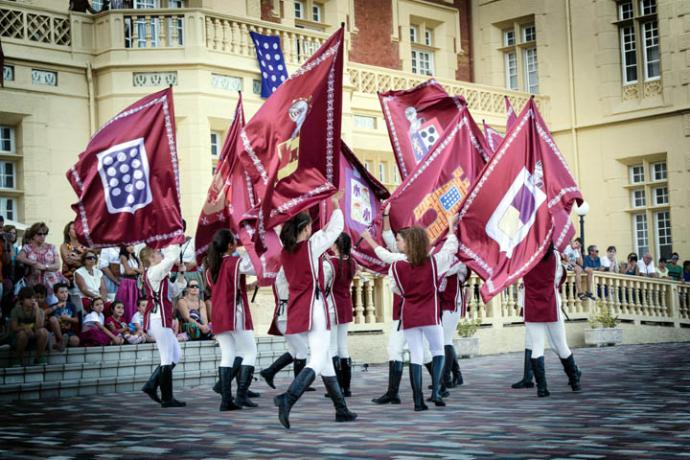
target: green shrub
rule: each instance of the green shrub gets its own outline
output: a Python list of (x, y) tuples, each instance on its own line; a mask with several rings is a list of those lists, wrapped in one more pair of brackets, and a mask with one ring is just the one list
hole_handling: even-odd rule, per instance
[(607, 306), (599, 305), (594, 313), (588, 321), (589, 324), (592, 329), (600, 328), (614, 328), (618, 323), (618, 317), (612, 316)]
[(464, 319), (458, 323), (457, 327), (457, 331), (460, 337), (468, 338), (473, 336), (477, 331), (481, 325), (481, 319), (470, 320), (468, 319)]

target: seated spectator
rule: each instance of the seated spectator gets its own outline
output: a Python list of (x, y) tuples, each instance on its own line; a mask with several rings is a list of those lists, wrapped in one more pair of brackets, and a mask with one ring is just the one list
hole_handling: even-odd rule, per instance
[(641, 260), (638, 261), (639, 274), (642, 276), (651, 277), (658, 277), (651, 253), (646, 252)]
[(605, 257), (601, 258), (601, 262), (602, 270), (607, 272), (618, 273), (620, 270), (620, 268), (616, 257), (617, 251), (615, 246), (609, 246), (607, 249), (607, 253)]
[(55, 347), (62, 352), (66, 346), (74, 347), (78, 346), (80, 341), (77, 332), (79, 325), (79, 320), (75, 306), (70, 301), (69, 289), (67, 283), (57, 283), (54, 287), (54, 293), (58, 301), (52, 305), (45, 311), (48, 317), (47, 328), (55, 335)]
[(144, 317), (147, 305), (147, 298), (139, 298), (137, 302), (137, 311), (132, 317), (132, 319), (129, 325), (130, 329), (130, 333), (143, 337), (143, 341), (148, 342), (155, 342), (155, 339), (147, 334), (143, 329), (144, 321)]
[(575, 274), (575, 280), (576, 292), (580, 300), (584, 300), (587, 296), (582, 290), (581, 285), (581, 276), (583, 272), (583, 261), (580, 250), (581, 248), (582, 242), (581, 238), (575, 238), (563, 252), (562, 257), (568, 271), (573, 271)]
[(63, 231), (63, 242), (60, 247), (60, 253), (62, 261), (62, 273), (68, 284), (72, 304), (81, 310), (81, 297), (79, 294), (79, 290), (74, 280), (74, 272), (82, 266), (82, 256), (86, 249), (82, 244), (78, 241), (73, 221), (69, 221), (66, 225)]
[(44, 285), (37, 285), (33, 287), (34, 291), (34, 298), (41, 311), (45, 312), (48, 308), (48, 304), (46, 300), (47, 298), (47, 291)]
[(105, 320), (103, 312), (105, 307), (105, 303), (103, 298), (99, 297), (92, 299), (91, 308), (93, 310), (84, 317), (82, 325), (81, 341), (84, 346), (103, 346), (111, 344), (115, 344), (119, 345), (123, 343), (124, 339), (112, 333), (105, 325)]
[(182, 320), (182, 331), (187, 333), (190, 340), (195, 340), (207, 338), (211, 337), (211, 330), (208, 324), (208, 318), (206, 310), (206, 306), (200, 295), (200, 283), (196, 280), (191, 280), (183, 293), (183, 296), (177, 301), (177, 311)]
[(686, 282), (690, 282), (690, 260), (687, 260), (683, 262), (683, 281)]
[(668, 272), (667, 263), (667, 262), (666, 258), (662, 257), (661, 257), (658, 262), (657, 269), (657, 273), (659, 277), (659, 278), (666, 279), (670, 279)]
[(105, 299), (107, 296), (107, 292), (104, 279), (103, 272), (95, 266), (97, 258), (96, 253), (91, 250), (87, 250), (82, 255), (82, 260), (83, 266), (75, 271), (75, 281), (78, 287), (82, 303), (86, 312), (90, 311), (90, 307), (94, 299), (98, 298)]
[(129, 344), (137, 344), (143, 342), (143, 337), (135, 333), (131, 334), (129, 326), (124, 319), (124, 303), (119, 300), (115, 300), (111, 306), (112, 314), (106, 320), (106, 326), (113, 334), (122, 338)]
[(587, 291), (585, 295), (592, 299), (596, 299), (592, 293), (593, 289), (593, 275), (594, 271), (602, 271), (602, 265), (601, 260), (598, 254), (599, 252), (598, 248), (594, 244), (587, 247), (588, 255), (584, 257), (584, 270), (587, 276)]
[(120, 251), (121, 253), (120, 247), (109, 247), (101, 250), (100, 254), (98, 258), (98, 263), (97, 267), (103, 272), (105, 285), (107, 292), (107, 300), (114, 301), (118, 290), (121, 278)]
[(629, 254), (627, 259), (627, 263), (623, 263), (621, 267), (621, 273), (628, 275), (639, 275), (638, 258), (637, 254), (633, 252)]
[(44, 326), (44, 315), (37, 303), (34, 297), (34, 290), (30, 287), (24, 287), (19, 292), (17, 305), (11, 310), (11, 338), (13, 347), (17, 353), (17, 361), (13, 363), (14, 365), (23, 366), (25, 352), (28, 346), (35, 345), (36, 349), (34, 364), (43, 364), (47, 361), (44, 356), (48, 342), (48, 332)]
[(667, 266), (668, 272), (668, 276), (672, 279), (677, 281), (681, 281), (683, 277), (683, 269), (679, 263), (679, 253), (673, 252), (671, 258), (668, 262)]
[(58, 252), (54, 245), (46, 243), (46, 238), (49, 232), (49, 230), (45, 223), (39, 222), (34, 224), (26, 231), (25, 236), (27, 243), (22, 248), (17, 258), (17, 261), (29, 267), (30, 273), (25, 278), (27, 285), (31, 287), (41, 284), (44, 285), (49, 293), (48, 304), (56, 302), (51, 288), (57, 283), (62, 281), (62, 276), (59, 272), (60, 268), (60, 264)]
[(127, 246), (120, 249), (119, 259), (120, 263), (120, 281), (116, 296), (116, 298), (122, 301), (124, 305), (124, 321), (129, 322), (137, 310), (137, 301), (139, 297), (139, 290), (137, 284), (137, 277), (143, 273), (143, 267), (139, 259), (136, 255), (134, 246)]

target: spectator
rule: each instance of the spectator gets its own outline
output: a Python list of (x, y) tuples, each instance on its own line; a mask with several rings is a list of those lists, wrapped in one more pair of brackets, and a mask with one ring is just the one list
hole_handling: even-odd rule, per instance
[(78, 346), (80, 341), (77, 332), (79, 321), (76, 308), (70, 301), (69, 289), (67, 283), (57, 283), (54, 287), (54, 293), (58, 301), (49, 307), (45, 312), (48, 317), (47, 325), (49, 330), (54, 334), (56, 343), (55, 347), (61, 351), (67, 346), (74, 347)]
[[(201, 290), (205, 287), (205, 282), (203, 272), (196, 262), (196, 257), (194, 240), (191, 236), (186, 236), (185, 241), (181, 246), (180, 259), (174, 270), (174, 274), (173, 278), (176, 277), (179, 272), (184, 272), (184, 276), (187, 282), (198, 281)], [(186, 222), (183, 218), (183, 230), (186, 231)], [(181, 269), (180, 265), (184, 264), (184, 269)]]
[(120, 247), (110, 247), (102, 249), (98, 261), (98, 268), (104, 273), (104, 280), (107, 291), (107, 299), (111, 301), (115, 299), (120, 282), (121, 275), (120, 260)]
[(673, 252), (670, 260), (667, 266), (668, 270), (668, 274), (671, 279), (678, 281), (682, 280), (683, 276), (683, 268), (678, 264), (679, 258), (679, 253)]
[(81, 257), (86, 249), (84, 246), (79, 243), (74, 226), (74, 222), (70, 221), (66, 225), (63, 231), (63, 242), (60, 247), (60, 253), (62, 261), (62, 273), (66, 280), (69, 287), (72, 304), (73, 303), (77, 308), (82, 309), (79, 290), (74, 281), (74, 272), (83, 265), (81, 261)]
[(670, 278), (668, 273), (667, 262), (666, 258), (662, 257), (658, 260), (657, 271), (658, 277), (664, 279), (668, 279)]
[(69, 10), (71, 11), (84, 13), (88, 12), (92, 14), (97, 14), (98, 12), (91, 5), (89, 0), (69, 0)]
[(130, 331), (135, 334), (143, 337), (144, 341), (149, 342), (155, 342), (154, 338), (146, 334), (143, 328), (144, 321), (144, 317), (147, 305), (147, 298), (139, 298), (137, 302), (137, 312), (133, 316), (131, 321), (129, 325), (130, 327)]
[(194, 340), (210, 338), (211, 334), (211, 330), (208, 324), (208, 318), (205, 304), (200, 295), (200, 283), (196, 280), (191, 280), (183, 293), (183, 296), (177, 301), (177, 310), (182, 320), (182, 331), (186, 333), (190, 340)]
[(45, 312), (48, 308), (48, 304), (46, 301), (47, 295), (47, 291), (44, 285), (37, 285), (33, 287), (34, 291), (34, 297), (41, 311)]
[(48, 332), (44, 326), (44, 316), (34, 297), (35, 293), (32, 287), (25, 287), (20, 290), (17, 304), (13, 309), (11, 313), (11, 325), (12, 339), (13, 347), (16, 349), (18, 362), (14, 364), (20, 366), (24, 365), (24, 355), (28, 346), (32, 345), (36, 345), (36, 352), (34, 364), (42, 364), (46, 362), (44, 355), (48, 341)]
[(602, 271), (602, 265), (601, 260), (599, 256), (599, 251), (596, 245), (591, 245), (587, 247), (588, 255), (584, 257), (584, 270), (586, 274), (587, 278), (587, 291), (586, 296), (594, 300), (595, 298), (592, 293), (593, 289), (593, 275), (594, 271)]
[(617, 251), (615, 246), (609, 246), (607, 249), (607, 253), (605, 257), (601, 258), (601, 262), (602, 270), (609, 272), (618, 273), (620, 270), (620, 268), (616, 257)]
[(683, 262), (683, 279), (681, 279), (685, 282), (690, 282), (690, 260), (687, 260)]
[(124, 314), (125, 310), (123, 301), (115, 300), (111, 306), (112, 314), (106, 320), (106, 325), (113, 334), (122, 338), (129, 344), (137, 344), (143, 341), (143, 336), (136, 333), (132, 334), (128, 325), (124, 318)]
[(587, 296), (581, 289), (581, 276), (583, 272), (583, 260), (581, 254), (582, 238), (575, 238), (567, 248), (563, 251), (562, 257), (568, 271), (573, 271), (575, 275), (575, 280), (576, 292), (580, 300), (584, 300)]
[(105, 327), (105, 320), (103, 312), (105, 305), (103, 298), (98, 297), (93, 299), (91, 305), (92, 311), (85, 316), (83, 320), (81, 339), (84, 346), (102, 346), (110, 344), (122, 344), (124, 339), (112, 333), (109, 329)]
[(137, 277), (143, 273), (143, 268), (138, 258), (135, 254), (135, 250), (134, 246), (127, 246), (120, 249), (119, 259), (120, 263), (120, 283), (117, 291), (116, 298), (122, 301), (124, 305), (124, 322), (130, 322), (132, 317), (137, 312), (137, 301), (139, 297), (139, 290), (137, 286)]
[(17, 260), (30, 268), (30, 274), (25, 276), (26, 284), (32, 287), (42, 283), (50, 293), (48, 302), (53, 304), (56, 300), (52, 291), (52, 287), (57, 283), (62, 281), (62, 276), (59, 272), (60, 266), (58, 252), (54, 245), (45, 242), (49, 230), (45, 223), (39, 222), (32, 225), (25, 234), (27, 242), (22, 248), (17, 257)]
[(638, 257), (636, 253), (633, 252), (628, 255), (627, 262), (622, 265), (621, 270), (623, 274), (630, 275), (639, 275)]
[[(13, 294), (14, 284), (24, 275), (17, 270), (16, 258), (20, 248), (16, 242), (17, 238), (17, 229), (12, 225), (5, 225), (2, 229), (4, 241), (4, 254), (9, 254), (8, 263), (3, 264), (2, 269), (2, 287), (0, 290), (1, 318), (5, 318), (9, 316), (11, 311), (14, 306), (13, 301)], [(3, 321), (0, 327), (3, 331), (6, 325)]]
[(79, 289), (81, 300), (85, 310), (88, 311), (94, 299), (98, 298), (105, 299), (107, 294), (103, 273), (100, 269), (95, 267), (97, 257), (95, 252), (91, 250), (87, 250), (82, 255), (82, 264), (84, 265), (75, 271), (75, 281)]
[(653, 261), (651, 253), (646, 252), (641, 260), (637, 262), (639, 270), (639, 274), (642, 276), (651, 277), (658, 277)]

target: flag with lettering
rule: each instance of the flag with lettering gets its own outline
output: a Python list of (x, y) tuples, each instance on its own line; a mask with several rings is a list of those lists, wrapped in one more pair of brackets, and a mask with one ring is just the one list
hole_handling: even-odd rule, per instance
[(555, 143), (533, 100), (531, 98), (501, 145), (479, 176), (460, 209), (458, 235), (460, 242), (459, 257), (485, 281), (481, 289), (481, 295), (485, 302), (529, 272), (542, 257), (552, 243), (557, 250), (563, 251), (575, 233), (569, 216), (574, 202), (582, 203), (582, 195), (561, 153)]
[(89, 247), (127, 246), (142, 243), (158, 248), (185, 241), (180, 208), (179, 169), (176, 146), (174, 109), (171, 89), (169, 88), (145, 97), (131, 105), (111, 119), (95, 133), (73, 167), (67, 171), (67, 177), (79, 200), (71, 206), (76, 213), (75, 228), (79, 241)]
[(410, 89), (402, 90), (395, 90), (379, 93), (379, 97), (397, 165), (402, 179), (406, 179), (414, 170), (419, 162), (435, 147), (443, 136), (448, 127), (456, 118), (465, 102), (463, 98), (451, 98), (437, 81), (431, 79)]
[(288, 76), (280, 41), (280, 37), (276, 35), (263, 35), (256, 32), (250, 31), (250, 35), (253, 41), (261, 74), (261, 97), (266, 98), (273, 94), (282, 83), (287, 80)]
[(503, 140), (503, 136), (497, 131), (493, 128), (484, 120), (483, 121), (484, 135), (488, 146), (492, 154), (497, 150)]
[(425, 228), (432, 245), (440, 239), (447, 232), (447, 222), (446, 215), (456, 213), (466, 196), (471, 185), (486, 163), (488, 149), (483, 135), (471, 116), (466, 106), (462, 106), (452, 122), (447, 124), (444, 134), (434, 148), (426, 155), (413, 172), (393, 193), (389, 201), (391, 205), (390, 214), (391, 228), (395, 231), (405, 227), (416, 225)]

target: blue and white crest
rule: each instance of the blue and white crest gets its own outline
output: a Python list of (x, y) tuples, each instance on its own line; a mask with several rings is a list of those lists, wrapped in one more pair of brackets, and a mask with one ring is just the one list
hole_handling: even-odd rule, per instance
[(133, 213), (137, 210), (146, 206), (152, 201), (151, 186), (150, 188), (148, 158), (144, 143), (144, 138), (140, 138), (116, 145), (107, 150), (97, 154), (99, 175), (102, 181), (108, 212), (112, 214), (124, 212)]
[(440, 196), (439, 201), (443, 208), (446, 212), (450, 212), (453, 207), (461, 201), (463, 195), (456, 186), (451, 186), (444, 194)]

